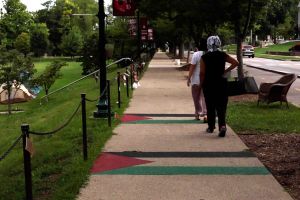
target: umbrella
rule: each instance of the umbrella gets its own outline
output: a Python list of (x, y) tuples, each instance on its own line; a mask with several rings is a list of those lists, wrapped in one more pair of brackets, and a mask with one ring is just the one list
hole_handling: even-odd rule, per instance
[[(16, 103), (25, 102), (34, 98), (35, 98), (35, 96), (31, 94), (27, 88), (23, 85), (22, 84), (20, 85), (12, 85), (11, 92), (10, 102), (11, 104)], [(0, 88), (0, 104), (8, 104), (8, 91), (5, 84), (2, 84)]]

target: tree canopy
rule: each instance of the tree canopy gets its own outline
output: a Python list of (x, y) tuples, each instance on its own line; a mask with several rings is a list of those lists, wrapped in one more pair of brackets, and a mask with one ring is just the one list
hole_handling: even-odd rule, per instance
[[(137, 0), (137, 6), (140, 17), (147, 17), (150, 26), (154, 31), (154, 39), (157, 46), (163, 47), (167, 42), (173, 53), (178, 46), (182, 57), (184, 45), (191, 43), (196, 46), (200, 46), (200, 42), (210, 35), (218, 34), (224, 43), (237, 43), (237, 57), (240, 61), (239, 76), (242, 76), (242, 59), (240, 55), (240, 47), (250, 35), (250, 31), (261, 40), (266, 40), (269, 34), (276, 44), (278, 38), (294, 38), (298, 37), (297, 16), (297, 10), (298, 0), (272, 0), (268, 1), (260, 0), (191, 0), (187, 1), (177, 0)], [(0, 44), (8, 50), (17, 48), (26, 54), (30, 51), (36, 56), (41, 56), (45, 54), (57, 56), (65, 55), (72, 56), (89, 54), (90, 58), (83, 59), (92, 61), (91, 57), (97, 53), (90, 53), (97, 50), (97, 44), (93, 45), (89, 48), (98, 33), (98, 19), (96, 15), (98, 11), (97, 1), (93, 0), (50, 0), (44, 3), (44, 8), (32, 13), (28, 12), (25, 5), (18, 0), (4, 0), (4, 13), (0, 20)], [(110, 6), (106, 18), (106, 41), (114, 50), (116, 58), (124, 56), (135, 54), (139, 48), (137, 37), (129, 36), (128, 25), (129, 17), (114, 17)], [(31, 44), (28, 51), (28, 40)], [(143, 45), (148, 43), (143, 41)], [(92, 67), (98, 64), (94, 63)]]

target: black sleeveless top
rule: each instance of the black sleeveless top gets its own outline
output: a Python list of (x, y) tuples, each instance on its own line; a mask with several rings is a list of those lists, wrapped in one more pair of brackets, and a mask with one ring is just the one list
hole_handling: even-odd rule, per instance
[(209, 52), (202, 56), (202, 58), (206, 66), (205, 71), (205, 78), (203, 83), (203, 87), (205, 88), (209, 87), (210, 88), (221, 89), (225, 89), (219, 86), (225, 83), (224, 87), (226, 85), (227, 79), (223, 77), (225, 69), (226, 57), (229, 56), (225, 53), (221, 51), (215, 51), (213, 52)]

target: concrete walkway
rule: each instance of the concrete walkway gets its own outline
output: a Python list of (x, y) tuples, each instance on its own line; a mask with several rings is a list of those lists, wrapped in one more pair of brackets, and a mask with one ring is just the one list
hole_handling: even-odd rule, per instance
[(133, 97), (123, 119), (123, 123), (114, 130), (115, 134), (107, 143), (102, 155), (97, 159), (91, 173), (90, 179), (87, 185), (81, 189), (78, 200), (178, 200), (292, 200), (292, 199), (259, 160), (247, 148), (235, 133), (228, 126), (228, 133), (225, 138), (217, 138), (217, 131), (212, 134), (205, 133), (207, 124), (194, 120), (193, 113), (193, 104), (190, 89), (186, 85), (186, 71), (178, 71), (174, 62), (163, 53), (156, 53), (148, 69), (140, 83), (141, 87), (135, 90)]

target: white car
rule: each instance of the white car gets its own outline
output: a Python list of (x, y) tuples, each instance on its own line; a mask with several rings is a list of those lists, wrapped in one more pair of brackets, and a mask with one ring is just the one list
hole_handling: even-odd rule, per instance
[(242, 55), (244, 56), (248, 56), (250, 59), (250, 57), (254, 58), (255, 54), (254, 51), (254, 47), (250, 45), (246, 45), (242, 46)]

